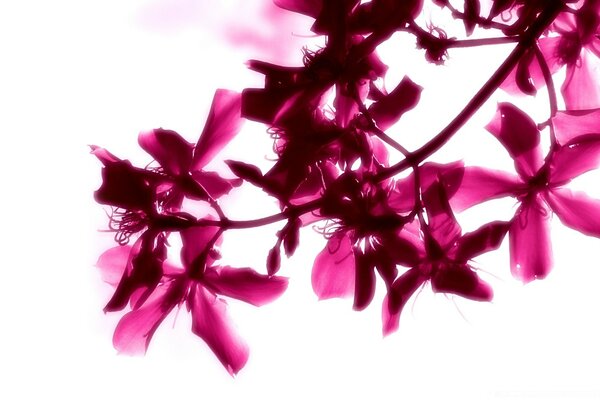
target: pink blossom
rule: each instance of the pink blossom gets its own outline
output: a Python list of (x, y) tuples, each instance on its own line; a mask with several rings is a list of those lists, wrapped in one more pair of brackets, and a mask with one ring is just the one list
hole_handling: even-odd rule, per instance
[[(526, 283), (534, 279), (542, 279), (548, 274), (552, 266), (552, 256), (550, 238), (550, 218), (554, 212), (566, 226), (591, 236), (600, 237), (600, 200), (593, 199), (581, 192), (574, 192), (564, 186), (574, 178), (597, 167), (600, 160), (600, 125), (593, 126), (589, 124), (578, 127), (576, 116), (584, 112), (558, 114), (556, 120), (562, 124), (557, 124), (556, 136), (559, 141), (544, 160), (540, 143), (540, 133), (534, 121), (522, 111), (508, 103), (501, 103), (495, 117), (487, 128), (503, 145), (514, 160), (517, 176), (477, 167), (465, 168), (459, 189), (450, 201), (457, 210), (464, 209), (492, 198), (512, 196), (518, 199), (519, 206), (510, 228), (511, 271), (515, 277)], [(581, 135), (572, 135), (571, 128), (576, 132), (585, 129), (592, 131)]]
[[(217, 227), (193, 227), (181, 232), (183, 244), (181, 254), (183, 268), (166, 263), (160, 281), (148, 296), (142, 300), (138, 299), (134, 308), (122, 317), (116, 328), (113, 339), (113, 344), (118, 351), (127, 354), (142, 354), (147, 351), (151, 338), (161, 323), (173, 309), (185, 303), (192, 316), (192, 331), (205, 341), (230, 374), (234, 375), (245, 365), (249, 353), (247, 345), (236, 332), (227, 314), (226, 302), (220, 296), (234, 298), (258, 306), (271, 302), (281, 295), (287, 287), (287, 278), (262, 275), (249, 268), (236, 268), (214, 265), (215, 259), (213, 245), (220, 233)], [(102, 254), (97, 262), (106, 279), (113, 283), (117, 270), (127, 266), (130, 262), (130, 256), (126, 248), (113, 248)]]

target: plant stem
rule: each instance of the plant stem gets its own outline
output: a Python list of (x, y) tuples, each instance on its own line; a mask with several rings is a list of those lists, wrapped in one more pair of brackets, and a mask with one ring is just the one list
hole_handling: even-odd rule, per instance
[(411, 157), (403, 160), (381, 172), (377, 177), (380, 181), (391, 177), (413, 165), (421, 162), (441, 148), (475, 113), (491, 96), (505, 79), (521, 58), (535, 43), (537, 39), (552, 22), (563, 8), (563, 3), (554, 2), (543, 11), (532, 25), (523, 35), (515, 48), (501, 65), (455, 118), (433, 138), (419, 149), (413, 152)]
[[(521, 58), (535, 43), (538, 38), (564, 7), (561, 2), (552, 2), (538, 17), (528, 30), (523, 34), (515, 48), (500, 66), (463, 109), (449, 124), (432, 139), (419, 149), (411, 153), (403, 160), (376, 175), (374, 179), (381, 181), (391, 177), (404, 170), (421, 162), (439, 150), (464, 125), (498, 88)], [(269, 216), (251, 220), (234, 220), (224, 219), (219, 221), (201, 220), (197, 222), (197, 226), (218, 226), (224, 229), (245, 229), (257, 227), (273, 223), (292, 217), (296, 217), (319, 208), (323, 200), (319, 198), (297, 206), (292, 206), (281, 212)]]
[(465, 48), (482, 46), (489, 45), (505, 44), (510, 43), (518, 42), (519, 38), (518, 36), (511, 36), (507, 37), (502, 37), (486, 38), (474, 39), (454, 40), (450, 40), (447, 47), (450, 48)]

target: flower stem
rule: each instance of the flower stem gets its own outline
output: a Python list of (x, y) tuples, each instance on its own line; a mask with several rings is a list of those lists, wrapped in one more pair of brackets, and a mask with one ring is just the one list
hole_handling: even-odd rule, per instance
[(411, 157), (403, 160), (381, 172), (376, 178), (383, 180), (391, 177), (413, 165), (422, 161), (429, 157), (442, 147), (479, 109), (491, 96), (505, 79), (521, 58), (535, 43), (537, 39), (552, 22), (563, 8), (563, 4), (558, 2), (552, 2), (538, 17), (528, 30), (523, 34), (517, 45), (501, 65), (455, 118), (433, 138), (419, 149), (413, 152)]
[[(389, 178), (404, 170), (421, 162), (433, 154), (452, 138), (457, 132), (491, 96), (505, 79), (521, 58), (535, 43), (537, 39), (552, 22), (563, 8), (563, 4), (559, 2), (552, 2), (538, 17), (528, 30), (521, 36), (517, 45), (506, 59), (457, 116), (441, 131), (432, 139), (419, 149), (411, 153), (403, 160), (376, 175), (375, 179), (379, 181)], [(292, 217), (297, 217), (305, 213), (313, 211), (319, 208), (323, 200), (319, 198), (303, 204), (289, 207), (282, 212), (265, 217), (251, 220), (235, 220), (223, 219), (219, 221), (207, 220), (201, 220), (197, 221), (197, 226), (218, 226), (224, 229), (245, 229), (257, 227), (277, 222)]]

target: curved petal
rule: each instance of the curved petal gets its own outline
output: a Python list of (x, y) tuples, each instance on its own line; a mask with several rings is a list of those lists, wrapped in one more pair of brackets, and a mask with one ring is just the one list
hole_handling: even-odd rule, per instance
[(235, 187), (239, 187), (243, 181), (242, 179), (228, 179), (222, 178), (217, 172), (196, 171), (192, 171), (192, 176), (213, 199), (217, 199), (227, 194)]
[(281, 8), (294, 12), (299, 13), (315, 18), (319, 15), (322, 7), (323, 0), (274, 0), (274, 3)]
[(121, 353), (135, 355), (145, 354), (151, 339), (154, 333), (160, 324), (171, 311), (182, 299), (185, 289), (183, 280), (170, 282), (170, 284), (158, 286), (151, 295), (143, 306), (124, 315), (118, 323), (113, 336), (113, 346)]
[(465, 262), (481, 254), (497, 249), (502, 242), (510, 227), (510, 222), (500, 221), (495, 221), (484, 225), (472, 232), (467, 233), (461, 237), (455, 251), (454, 259), (461, 262)]
[[(419, 167), (421, 191), (425, 191), (435, 182), (440, 181), (444, 188), (448, 197), (452, 197), (459, 186), (463, 174), (464, 166), (463, 161), (457, 161), (446, 164), (442, 164), (431, 162), (427, 162)], [(408, 212), (413, 209), (415, 200), (415, 190), (414, 173), (402, 179), (395, 180), (394, 187), (390, 190), (388, 204), (396, 211), (400, 213)]]
[[(548, 37), (539, 39), (538, 45), (547, 63), (551, 73), (553, 74), (558, 71), (563, 64), (557, 56), (556, 56), (561, 37)], [(531, 80), (531, 84), (538, 90), (546, 85), (541, 68), (536, 56), (532, 54), (527, 67), (527, 72)], [(515, 67), (509, 74), (500, 87), (502, 89), (510, 94), (517, 95), (522, 93), (517, 82), (517, 67)]]
[(415, 189), (414, 176), (412, 174), (404, 178), (394, 181), (393, 187), (390, 191), (388, 197), (388, 204), (392, 209), (398, 213), (408, 213), (414, 208), (415, 200)]
[(363, 252), (359, 250), (355, 250), (354, 254), (356, 263), (355, 268), (355, 288), (353, 310), (360, 311), (366, 308), (371, 302), (374, 296), (376, 288), (375, 264), (377, 261), (372, 251)]
[(160, 253), (160, 249), (154, 247), (156, 233), (147, 230), (136, 242), (133, 246), (130, 252), (121, 278), (118, 283), (113, 295), (104, 308), (104, 312), (109, 312), (121, 310), (129, 303), (140, 306), (155, 289), (160, 282), (163, 275), (162, 263), (164, 259)]
[(566, 183), (572, 179), (586, 172), (596, 169), (600, 163), (600, 134), (586, 135), (578, 137), (559, 148), (553, 154), (550, 163), (550, 182), (554, 184), (561, 183)]
[(95, 200), (99, 203), (129, 210), (139, 210), (146, 211), (152, 208), (154, 199), (154, 195), (151, 183), (143, 173), (131, 165), (129, 161), (122, 160), (108, 164), (102, 168), (102, 185), (94, 194)]
[(493, 292), (491, 286), (487, 283), (479, 278), (476, 272), (466, 265), (441, 265), (433, 275), (431, 279), (432, 289), (434, 292), (455, 294), (472, 300), (481, 301), (491, 301), (493, 297)]
[(354, 295), (355, 277), (355, 261), (351, 242), (348, 236), (344, 234), (338, 234), (329, 239), (325, 247), (317, 256), (314, 262), (311, 279), (313, 290), (320, 300), (339, 297), (348, 297)]
[(544, 279), (552, 268), (552, 250), (550, 238), (550, 219), (552, 214), (546, 203), (537, 197), (522, 204), (512, 222), (509, 232), (509, 245), (511, 261), (511, 271), (514, 277), (526, 283), (536, 279)]
[(574, 192), (565, 188), (558, 188), (549, 191), (546, 198), (552, 209), (556, 214), (564, 225), (590, 236), (600, 237), (600, 200), (591, 198), (584, 193), (580, 192)]
[(459, 212), (486, 201), (502, 197), (515, 195), (524, 185), (521, 179), (517, 176), (501, 171), (488, 169), (480, 167), (464, 167), (464, 171), (462, 178), (454, 195), (449, 199), (449, 203), (455, 211)]
[(133, 248), (132, 246), (117, 246), (107, 250), (100, 255), (96, 264), (100, 271), (102, 280), (111, 285), (116, 287), (118, 284), (127, 266), (131, 252)]
[(138, 136), (138, 144), (157, 161), (169, 175), (180, 175), (188, 172), (191, 161), (193, 146), (174, 131), (160, 128), (141, 132)]
[(435, 182), (422, 194), (423, 202), (427, 214), (429, 231), (439, 246), (445, 249), (457, 241), (461, 233), (461, 228), (456, 219), (449, 204), (445, 190), (441, 183)]
[(188, 301), (192, 316), (192, 332), (204, 340), (231, 375), (237, 374), (244, 366), (248, 360), (249, 352), (248, 346), (242, 338), (236, 332), (232, 322), (227, 315), (227, 305), (223, 300), (219, 299), (199, 284), (190, 292), (191, 301)]
[(412, 268), (403, 274), (395, 281), (384, 299), (382, 310), (383, 334), (385, 336), (396, 331), (399, 326), (399, 319), (403, 308), (414, 293), (426, 280), (426, 276), (420, 273), (418, 268)]
[(532, 177), (543, 164), (542, 153), (540, 142), (540, 133), (534, 121), (525, 113), (515, 106), (509, 103), (499, 103), (498, 110), (492, 121), (485, 128), (496, 137), (508, 151), (510, 155), (514, 160), (516, 169), (519, 174), (526, 177)]
[(214, 238), (214, 237), (220, 230), (220, 228), (215, 226), (205, 226), (203, 227), (194, 227), (182, 230), (180, 233), (182, 241), (181, 260), (184, 266), (188, 269), (192, 267), (194, 263), (203, 261), (206, 262), (206, 259), (202, 260), (197, 259), (202, 255), (207, 256), (207, 247)]
[(411, 79), (405, 76), (402, 80), (389, 94), (375, 102), (369, 108), (370, 114), (380, 129), (384, 131), (396, 123), (402, 116), (402, 115), (416, 106), (420, 98), (423, 87), (414, 83)]
[(228, 144), (239, 131), (243, 122), (241, 118), (241, 96), (239, 93), (222, 89), (218, 89), (215, 93), (206, 123), (194, 150), (192, 165), (190, 170), (199, 170), (211, 161), (216, 154), (227, 144)]
[(588, 110), (581, 110), (559, 111), (552, 120), (555, 130), (556, 139), (560, 144), (564, 144), (583, 134), (600, 134), (600, 108)]
[(107, 150), (98, 146), (94, 145), (90, 145), (91, 152), (90, 153), (97, 157), (105, 166), (111, 163), (117, 162), (118, 161), (122, 161)]
[(561, 88), (561, 92), (563, 96), (567, 110), (583, 110), (596, 108), (600, 107), (600, 88), (597, 83), (597, 78), (600, 74), (600, 63), (587, 49), (583, 48), (580, 57), (575, 64), (567, 64), (567, 68), (565, 80)]
[(288, 285), (288, 279), (283, 277), (263, 275), (258, 273), (250, 268), (233, 268), (225, 266), (223, 267), (213, 267), (206, 270), (204, 276), (206, 284), (217, 293), (225, 296), (238, 299), (256, 306), (261, 306), (271, 302), (282, 295)]
[(399, 233), (393, 232), (388, 233), (383, 232), (378, 236), (383, 248), (377, 251), (386, 255), (396, 264), (403, 265), (407, 267), (411, 267), (416, 266), (421, 258), (425, 256), (425, 252), (422, 239), (418, 235), (414, 235), (408, 230), (410, 226), (405, 226), (406, 229), (402, 229)]

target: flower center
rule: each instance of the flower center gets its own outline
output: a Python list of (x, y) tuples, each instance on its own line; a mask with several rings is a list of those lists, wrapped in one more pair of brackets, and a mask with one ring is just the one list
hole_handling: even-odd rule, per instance
[(148, 224), (148, 219), (145, 213), (140, 211), (125, 210), (118, 208), (112, 210), (111, 215), (109, 215), (109, 231), (115, 232), (115, 241), (121, 245), (125, 245), (129, 243), (129, 239), (133, 234), (142, 231)]

